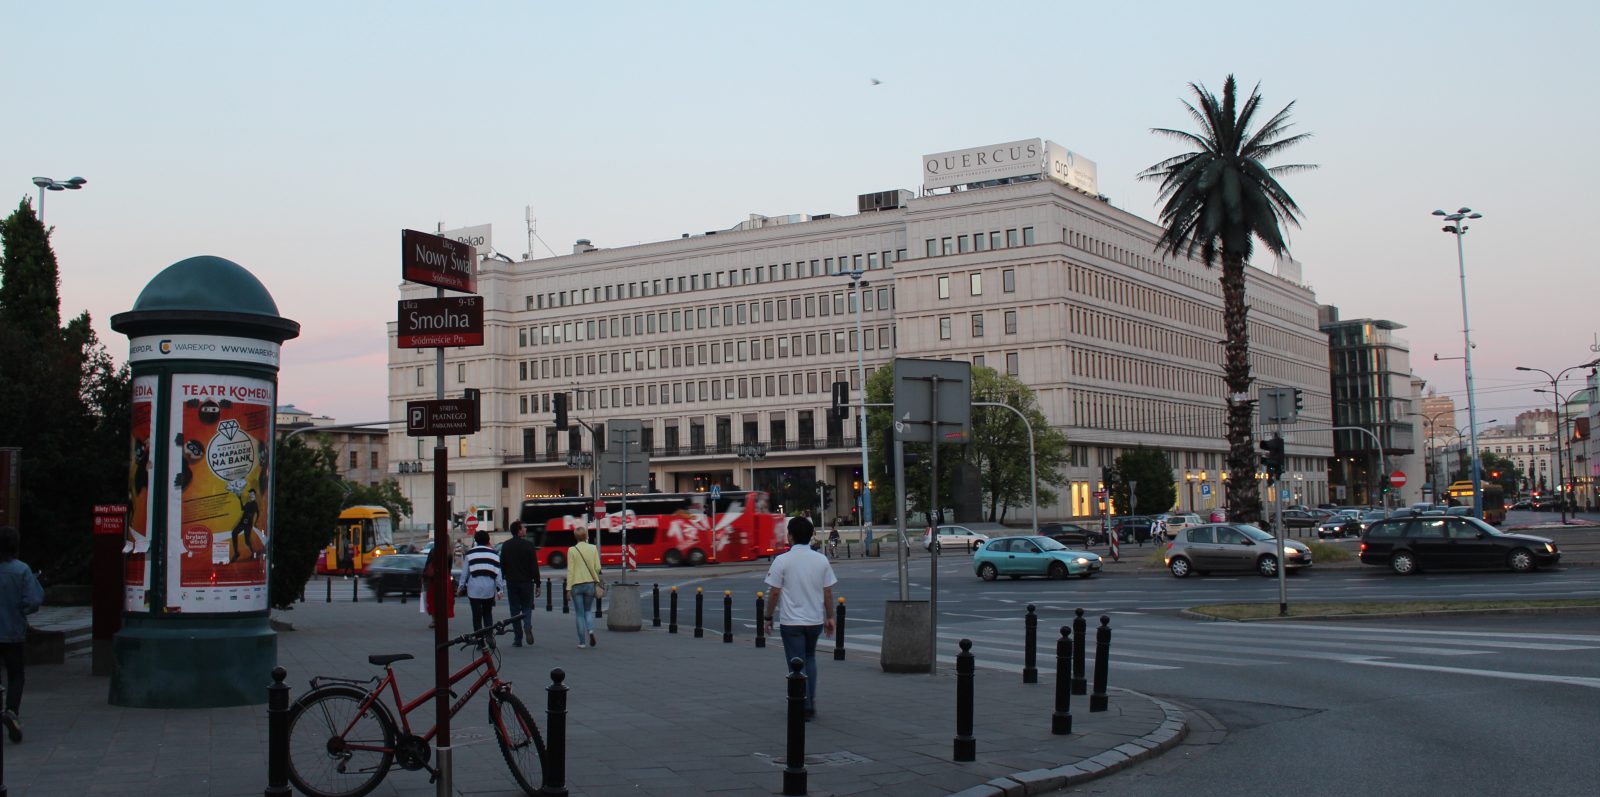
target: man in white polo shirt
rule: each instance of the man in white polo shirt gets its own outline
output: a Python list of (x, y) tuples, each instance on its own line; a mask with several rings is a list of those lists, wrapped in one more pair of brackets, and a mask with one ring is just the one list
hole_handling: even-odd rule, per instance
[(806, 678), (805, 714), (807, 720), (814, 718), (817, 675), (816, 649), (819, 635), (833, 636), (834, 630), (832, 586), (838, 581), (826, 556), (812, 549), (809, 544), (814, 534), (814, 525), (805, 517), (794, 517), (787, 523), (791, 546), (789, 551), (774, 558), (765, 581), (770, 588), (764, 621), (769, 634), (776, 614), (786, 663), (795, 658), (803, 659)]

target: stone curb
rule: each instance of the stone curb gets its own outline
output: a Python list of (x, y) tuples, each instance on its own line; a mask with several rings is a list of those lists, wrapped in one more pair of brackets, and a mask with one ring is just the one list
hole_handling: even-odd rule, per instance
[(951, 797), (1021, 797), (1044, 794), (1081, 784), (1116, 772), (1157, 756), (1180, 744), (1188, 734), (1188, 725), (1184, 713), (1178, 706), (1144, 694), (1125, 689), (1120, 691), (1151, 701), (1162, 709), (1165, 718), (1156, 730), (1090, 758), (1052, 768), (1028, 770), (993, 779), (984, 784), (953, 793)]
[(1569, 613), (1578, 614), (1600, 614), (1600, 606), (1576, 606), (1572, 607), (1531, 607), (1495, 609), (1491, 608), (1460, 610), (1432, 610), (1355, 614), (1317, 615), (1290, 617), (1272, 617), (1233, 619), (1217, 617), (1200, 613), (1190, 609), (1179, 610), (1178, 615), (1186, 619), (1209, 622), (1347, 621), (1369, 619), (1387, 619), (1407, 617), (1458, 617), (1506, 615), (1544, 615)]

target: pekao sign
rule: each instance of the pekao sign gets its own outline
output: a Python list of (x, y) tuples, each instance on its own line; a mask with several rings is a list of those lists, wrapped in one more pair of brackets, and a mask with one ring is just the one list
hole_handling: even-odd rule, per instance
[(476, 293), (476, 253), (472, 246), (440, 236), (411, 230), (402, 230), (402, 278), (407, 281), (468, 293)]
[(484, 314), (482, 296), (473, 295), (411, 300), (401, 300), (398, 305), (397, 344), (398, 348), (431, 348), (484, 345)]

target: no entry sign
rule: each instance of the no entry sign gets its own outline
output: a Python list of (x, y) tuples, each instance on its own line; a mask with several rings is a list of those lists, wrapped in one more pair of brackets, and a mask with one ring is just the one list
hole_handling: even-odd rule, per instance
[(1407, 483), (1407, 478), (1405, 472), (1397, 470), (1391, 474), (1389, 478), (1392, 486), (1397, 488), (1402, 487)]

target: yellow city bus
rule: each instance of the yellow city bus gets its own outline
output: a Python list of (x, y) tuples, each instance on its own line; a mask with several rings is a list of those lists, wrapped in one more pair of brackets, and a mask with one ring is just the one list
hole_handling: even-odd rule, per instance
[[(1503, 488), (1498, 482), (1484, 481), (1483, 519), (1494, 525), (1502, 524), (1506, 517)], [(1452, 483), (1445, 492), (1453, 505), (1471, 506), (1474, 502), (1473, 484), (1469, 479)]]
[(364, 573), (367, 564), (378, 557), (395, 553), (392, 520), (389, 511), (381, 506), (365, 505), (346, 508), (340, 514), (329, 543), (317, 564), (317, 574), (337, 574)]

